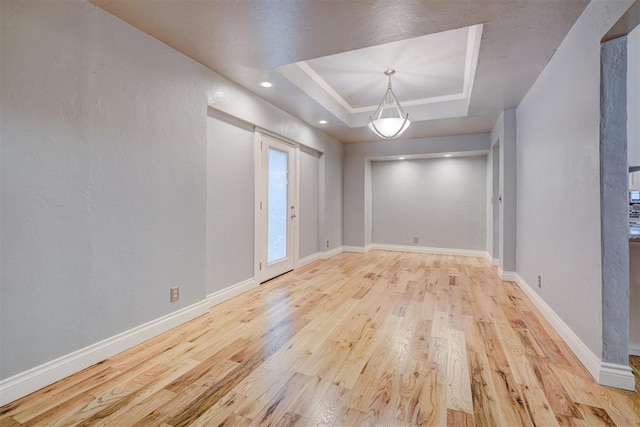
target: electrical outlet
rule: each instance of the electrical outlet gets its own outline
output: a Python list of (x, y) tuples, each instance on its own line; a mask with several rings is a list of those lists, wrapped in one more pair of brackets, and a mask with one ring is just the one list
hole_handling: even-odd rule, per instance
[(538, 283), (538, 287), (541, 288), (542, 288), (542, 282), (541, 275), (538, 275), (537, 277)]
[(326, 243), (326, 247), (329, 248), (329, 240), (327, 240)]
[(418, 237), (414, 237), (413, 239), (413, 243), (416, 244), (418, 243)]
[(179, 287), (174, 287), (170, 288), (170, 302), (175, 302), (179, 300)]

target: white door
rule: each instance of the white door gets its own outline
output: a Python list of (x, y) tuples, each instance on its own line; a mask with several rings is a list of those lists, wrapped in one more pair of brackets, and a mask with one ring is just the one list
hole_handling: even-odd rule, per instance
[(256, 245), (258, 277), (260, 283), (271, 279), (286, 272), (293, 270), (296, 258), (298, 224), (296, 212), (297, 208), (297, 186), (296, 147), (268, 136), (261, 134), (259, 138), (259, 170), (257, 174), (257, 192), (258, 196)]

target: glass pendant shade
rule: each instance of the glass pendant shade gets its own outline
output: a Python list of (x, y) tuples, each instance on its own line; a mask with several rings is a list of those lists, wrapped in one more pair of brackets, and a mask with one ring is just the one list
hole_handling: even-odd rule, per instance
[(368, 126), (375, 134), (384, 139), (391, 139), (399, 137), (409, 126), (411, 123), (408, 118), (408, 113), (405, 113), (392, 90), (391, 83), (391, 77), (395, 72), (395, 70), (390, 69), (385, 71), (385, 75), (387, 75), (389, 79), (387, 91), (373, 116), (370, 116), (370, 122)]
[(411, 122), (407, 119), (387, 117), (375, 120), (369, 123), (368, 127), (376, 134), (382, 138), (387, 139), (398, 137), (408, 128)]

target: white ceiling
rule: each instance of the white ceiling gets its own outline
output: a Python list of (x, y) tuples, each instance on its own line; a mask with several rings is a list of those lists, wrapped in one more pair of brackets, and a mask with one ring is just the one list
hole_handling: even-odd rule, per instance
[[(393, 78), (394, 91), (410, 115), (412, 124), (402, 137), (414, 138), (490, 131), (502, 109), (516, 107), (548, 61), (589, 0), (402, 0), (394, 2), (386, 0), (242, 0), (90, 0), (96, 5), (273, 103), (291, 114), (345, 142), (371, 141), (377, 139), (366, 126), (368, 116), (379, 102), (386, 88), (385, 68), (395, 68), (398, 72)], [(274, 88), (266, 89), (258, 85), (265, 80), (275, 82)], [(330, 121), (326, 126), (317, 123), (322, 119)]]

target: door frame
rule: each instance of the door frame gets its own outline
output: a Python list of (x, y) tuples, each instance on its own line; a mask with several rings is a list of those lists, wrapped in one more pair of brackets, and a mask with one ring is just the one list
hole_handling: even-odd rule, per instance
[(294, 206), (297, 217), (293, 220), (291, 230), (291, 255), (294, 269), (297, 265), (299, 256), (299, 215), (300, 161), (300, 145), (296, 143), (261, 129), (256, 128), (254, 135), (254, 184), (255, 188), (254, 195), (254, 279), (257, 285), (271, 278), (266, 278), (266, 263), (267, 255), (266, 251), (267, 223), (263, 220), (263, 216), (266, 212), (266, 204), (268, 188), (267, 183), (262, 181), (263, 169), (263, 157), (268, 155), (267, 145), (266, 141), (270, 139), (279, 144), (283, 144), (293, 148), (293, 174), (290, 173), (290, 179), (288, 185), (292, 187), (292, 200), (290, 204)]

